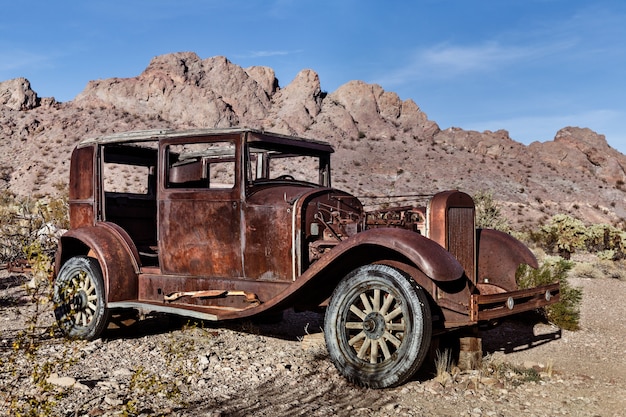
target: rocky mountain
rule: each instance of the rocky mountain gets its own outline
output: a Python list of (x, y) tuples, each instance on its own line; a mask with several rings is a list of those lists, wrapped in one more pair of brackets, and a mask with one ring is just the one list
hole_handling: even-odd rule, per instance
[(0, 188), (22, 195), (42, 196), (56, 192), (67, 183), (70, 152), (82, 138), (135, 129), (245, 126), (330, 141), (336, 149), (333, 165), (335, 186), (362, 196), (367, 204), (396, 203), (413, 197), (386, 199), (377, 197), (422, 195), (453, 188), (469, 192), (490, 191), (502, 204), (513, 228), (540, 224), (555, 213), (564, 212), (588, 222), (624, 223), (626, 216), (626, 156), (611, 148), (604, 136), (586, 128), (566, 127), (558, 132), (553, 140), (526, 146), (512, 139), (506, 130), (478, 132), (452, 127), (443, 130), (411, 100), (401, 100), (397, 94), (385, 91), (377, 85), (352, 80), (333, 92), (322, 91), (318, 75), (312, 70), (302, 70), (287, 86), (281, 87), (272, 69), (265, 67), (240, 68), (224, 57), (200, 58), (192, 52), (156, 56), (144, 71), (135, 77), (91, 81), (73, 101), (61, 103), (52, 98), (39, 98), (24, 77), (0, 83)]

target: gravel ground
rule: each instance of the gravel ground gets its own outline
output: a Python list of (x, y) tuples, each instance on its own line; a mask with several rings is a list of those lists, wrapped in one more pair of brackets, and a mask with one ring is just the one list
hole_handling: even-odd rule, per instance
[(0, 376), (0, 414), (13, 415), (85, 416), (152, 415), (175, 416), (502, 416), (626, 416), (626, 378), (625, 349), (626, 282), (615, 279), (572, 279), (571, 284), (584, 288), (580, 331), (569, 332), (544, 324), (531, 324), (525, 320), (508, 321), (482, 333), (484, 356), (481, 370), (461, 372), (456, 369), (435, 378), (433, 368), (422, 371), (410, 382), (394, 389), (370, 390), (351, 385), (340, 376), (328, 359), (320, 330), (323, 319), (319, 314), (286, 312), (281, 322), (273, 324), (246, 322), (230, 324), (225, 327), (204, 323), (189, 324), (165, 316), (149, 317), (128, 327), (108, 330), (104, 338), (91, 342), (69, 341), (47, 328), (53, 323), (50, 305), (40, 298), (38, 302), (27, 291), (28, 276), (0, 271), (0, 358), (2, 369)]

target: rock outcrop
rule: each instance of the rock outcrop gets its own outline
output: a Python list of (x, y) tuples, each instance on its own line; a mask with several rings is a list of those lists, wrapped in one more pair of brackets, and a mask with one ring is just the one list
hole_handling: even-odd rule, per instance
[(557, 166), (559, 171), (563, 168), (574, 170), (581, 170), (602, 180), (608, 185), (624, 184), (626, 180), (626, 167), (623, 155), (609, 146), (604, 136), (586, 128), (568, 127), (560, 130), (556, 135), (554, 141), (546, 143), (534, 143), (530, 145), (530, 149), (537, 150), (538, 154), (545, 163)]
[(24, 78), (16, 78), (11, 80), (0, 82), (0, 106), (4, 106), (13, 110), (29, 110), (38, 106), (40, 101), (36, 93), (31, 89), (30, 82)]

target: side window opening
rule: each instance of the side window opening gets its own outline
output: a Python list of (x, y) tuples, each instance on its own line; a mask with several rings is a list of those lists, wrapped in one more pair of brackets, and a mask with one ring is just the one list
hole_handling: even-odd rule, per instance
[(172, 145), (167, 147), (168, 159), (166, 188), (217, 189), (234, 189), (236, 179), (235, 148), (234, 143), (226, 141), (218, 142)]

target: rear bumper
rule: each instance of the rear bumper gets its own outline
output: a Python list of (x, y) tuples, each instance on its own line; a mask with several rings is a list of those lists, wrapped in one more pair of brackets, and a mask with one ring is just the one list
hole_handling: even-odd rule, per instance
[(474, 322), (486, 321), (515, 314), (526, 311), (532, 310), (553, 304), (559, 301), (560, 297), (560, 285), (557, 283), (526, 289), (495, 294), (484, 295), (476, 294), (471, 295), (470, 304), (470, 320)]

